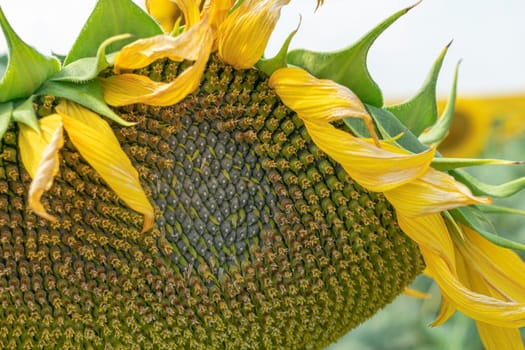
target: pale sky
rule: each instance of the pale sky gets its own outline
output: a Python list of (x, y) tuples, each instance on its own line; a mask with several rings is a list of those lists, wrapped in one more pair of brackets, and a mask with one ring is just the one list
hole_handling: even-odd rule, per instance
[[(376, 43), (370, 52), (370, 69), (374, 78), (384, 90), (387, 98), (394, 98), (411, 94), (418, 89), (434, 60), (441, 50), (450, 40), (454, 41), (444, 64), (443, 75), (439, 83), (439, 90), (443, 93), (448, 91), (456, 62), (462, 58), (459, 89), (463, 94), (518, 92), (525, 92), (525, 45), (521, 44), (525, 34), (525, 0), (425, 0), (393, 25)], [(376, 24), (394, 12), (414, 3), (406, 0), (325, 0), (325, 5), (314, 14), (316, 0), (295, 0), (283, 10), (281, 20), (268, 47), (267, 55), (275, 53), (288, 33), (296, 27), (301, 14), (303, 23), (291, 46), (318, 50), (333, 50), (345, 47), (371, 29)], [(18, 34), (27, 42), (45, 52), (66, 53), (71, 45), (96, 1), (91, 0), (0, 0), (0, 5)], [(0, 51), (6, 51), (5, 42), (0, 39)], [(143, 0), (135, 0), (141, 5)]]

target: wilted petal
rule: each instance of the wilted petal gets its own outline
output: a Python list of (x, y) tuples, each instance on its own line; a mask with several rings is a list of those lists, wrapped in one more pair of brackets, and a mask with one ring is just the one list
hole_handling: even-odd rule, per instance
[[(18, 123), (20, 130), (18, 143), (20, 150), (22, 163), (30, 176), (34, 179), (45, 149), (49, 144), (55, 132), (61, 125), (61, 118), (57, 113), (38, 120), (41, 133), (39, 134), (32, 128), (22, 123)], [(58, 171), (58, 162), (53, 172), (53, 177)], [(56, 156), (58, 160), (58, 154)]]
[(168, 58), (174, 61), (191, 60), (196, 60), (200, 57), (204, 47), (209, 45), (205, 42), (210, 40), (209, 35), (209, 24), (207, 20), (204, 20), (186, 32), (174, 37), (167, 35), (159, 35), (148, 38), (136, 40), (123, 48), (115, 58), (115, 71), (119, 72), (122, 70), (131, 70), (144, 67), (159, 59)]
[(328, 123), (323, 124), (305, 121), (306, 128), (314, 143), (325, 153), (343, 166), (347, 173), (358, 183), (369, 190), (377, 192), (383, 192), (410, 182), (424, 174), (427, 170), (434, 156), (434, 150), (430, 149), (420, 154), (411, 154), (399, 148), (381, 141), (381, 148), (376, 147), (371, 140), (366, 140), (355, 137), (347, 132), (338, 129)]
[(29, 163), (26, 167), (32, 178), (28, 193), (28, 206), (35, 214), (52, 221), (56, 221), (55, 217), (47, 213), (41, 202), (41, 198), (44, 192), (48, 190), (52, 185), (54, 177), (57, 173), (59, 168), (59, 151), (63, 145), (63, 130), (59, 115), (53, 115), (41, 119), (39, 123), (41, 130), (41, 135), (36, 134), (32, 129), (26, 126), (21, 126), (20, 137), (20, 144), (21, 154), (24, 164)]
[(490, 198), (473, 196), (469, 189), (449, 175), (431, 168), (430, 167), (423, 176), (407, 184), (385, 192), (385, 195), (397, 210), (408, 216), (419, 216), (437, 213), (451, 209), (472, 204), (485, 203), (491, 203)]
[(498, 327), (482, 322), (476, 322), (477, 329), (485, 349), (486, 350), (501, 350), (503, 345), (505, 349), (520, 350), (525, 349), (519, 329), (515, 328)]
[(290, 0), (244, 0), (240, 6), (229, 15), (219, 27), (218, 38), (218, 53), (222, 60), (238, 69), (244, 69), (252, 67), (262, 56), (278, 19), (280, 15), (280, 11), (282, 7), (290, 2)]
[(174, 24), (176, 23), (177, 19), (181, 17), (182, 13), (178, 7), (173, 1), (169, 0), (146, 0), (146, 8), (148, 12), (152, 17), (156, 19), (158, 23), (162, 26), (164, 32), (169, 33), (173, 30)]
[(153, 209), (140, 184), (137, 172), (126, 155), (121, 148), (115, 135), (107, 122), (94, 113), (78, 105), (68, 101), (63, 101), (55, 108), (62, 117), (64, 126), (72, 143), (82, 156), (130, 208), (144, 215), (144, 231), (151, 227), (154, 216)]
[(330, 80), (316, 78), (304, 70), (299, 68), (282, 68), (275, 71), (269, 79), (269, 86), (275, 89), (283, 103), (298, 114), (304, 120), (314, 122), (330, 122), (350, 117), (355, 117), (365, 119), (371, 122), (371, 118), (359, 98), (349, 89)]

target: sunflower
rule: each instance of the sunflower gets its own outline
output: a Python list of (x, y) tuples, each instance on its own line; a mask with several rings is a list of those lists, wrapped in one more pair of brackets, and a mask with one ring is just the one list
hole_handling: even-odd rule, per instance
[[(3, 135), (0, 180), (1, 269), (0, 282), (0, 343), (2, 347), (49, 347), (225, 349), (317, 349), (329, 344), (367, 319), (406, 290), (411, 281), (422, 272), (433, 278), (442, 291), (442, 306), (434, 325), (444, 323), (457, 309), (475, 320), (486, 349), (523, 348), (518, 328), (525, 325), (524, 263), (510, 248), (524, 248), (488, 231), (479, 218), (491, 200), (484, 194), (505, 195), (521, 189), (521, 181), (490, 188), (458, 169), (468, 165), (514, 163), (500, 160), (454, 159), (439, 157), (435, 149), (448, 131), (438, 119), (432, 83), (409, 102), (384, 108), (380, 91), (366, 70), (366, 52), (377, 36), (409, 9), (394, 14), (355, 45), (338, 53), (319, 53), (303, 50), (287, 52), (291, 35), (276, 58), (261, 57), (286, 0), (147, 1), (148, 11), (158, 18), (158, 26), (128, 0), (100, 1), (61, 68), (49, 69), (20, 95), (1, 100), (9, 118)], [(29, 94), (35, 118), (19, 119), (20, 98)], [(121, 35), (130, 21), (157, 34), (139, 31), (137, 40)], [(449, 120), (453, 114), (454, 97), (440, 120)], [(109, 20), (116, 25), (114, 32), (99, 24)], [(118, 51), (106, 56), (109, 45)], [(112, 119), (108, 124), (97, 113)], [(434, 66), (440, 67), (444, 52)]]

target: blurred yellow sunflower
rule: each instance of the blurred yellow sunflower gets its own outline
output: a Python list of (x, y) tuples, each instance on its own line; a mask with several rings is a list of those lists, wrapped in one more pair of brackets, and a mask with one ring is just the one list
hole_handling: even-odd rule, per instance
[[(109, 106), (132, 125), (125, 127), (108, 124), (91, 111), (66, 99), (54, 100), (40, 117), (38, 127), (9, 126), (3, 139), (0, 178), (0, 241), (3, 247), (0, 265), (0, 346), (5, 347), (50, 347), (224, 349), (318, 349), (330, 344), (390, 303), (422, 271), (434, 279), (442, 292), (442, 306), (434, 325), (442, 324), (457, 310), (475, 320), (486, 349), (524, 349), (518, 328), (525, 326), (525, 264), (510, 248), (524, 248), (481, 229), (476, 215), (492, 201), (484, 194), (517, 191), (521, 185), (494, 189), (478, 186), (455, 169), (470, 164), (509, 163), (495, 160), (461, 160), (438, 157), (436, 147), (446, 132), (434, 118), (436, 102), (419, 95), (416, 101), (384, 109), (380, 92), (366, 70), (366, 52), (376, 36), (409, 9), (398, 12), (369, 34), (363, 43), (335, 55), (303, 53), (288, 56), (286, 43), (275, 59), (262, 58), (267, 42), (288, 0), (148, 0), (147, 7), (165, 33), (132, 41), (115, 53), (111, 70), (98, 59), (95, 82)], [(141, 232), (135, 211), (145, 216)], [(40, 112), (46, 98), (34, 101)]]

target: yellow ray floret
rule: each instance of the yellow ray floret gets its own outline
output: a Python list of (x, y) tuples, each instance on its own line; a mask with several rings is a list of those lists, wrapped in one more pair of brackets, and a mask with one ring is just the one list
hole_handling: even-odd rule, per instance
[(74, 103), (64, 100), (55, 108), (61, 117), (65, 128), (71, 141), (82, 156), (98, 173), (104, 180), (130, 208), (144, 215), (143, 232), (152, 226), (154, 218), (153, 208), (145, 194), (139, 181), (137, 172), (126, 155), (121, 148), (115, 135), (107, 122), (94, 113)]
[(222, 60), (238, 69), (245, 69), (251, 67), (262, 57), (270, 36), (279, 18), (281, 8), (290, 2), (290, 0), (244, 0), (241, 5), (226, 18), (219, 28), (218, 39), (218, 50), (219, 56)]
[(59, 157), (58, 153), (63, 145), (63, 127), (60, 115), (51, 115), (39, 121), (41, 133), (39, 134), (32, 129), (22, 124), (20, 128), (19, 140), (22, 162), (33, 180), (30, 186), (28, 196), (28, 204), (30, 209), (38, 215), (52, 221), (56, 221), (55, 217), (47, 213), (41, 202), (41, 198), (44, 192), (51, 188), (54, 177), (58, 173), (59, 167)]
[(432, 214), (441, 212), (458, 207), (463, 206), (482, 203), (487, 204), (491, 202), (490, 198), (480, 197), (475, 197), (466, 186), (458, 182), (448, 174), (429, 168), (421, 177), (407, 184), (385, 192), (387, 199), (400, 211), (405, 215), (411, 217)]
[(43, 118), (39, 122), (41, 133), (39, 134), (27, 126), (22, 125), (20, 130), (19, 143), (22, 161), (32, 180), (29, 191), (29, 206), (37, 214), (52, 221), (56, 219), (47, 213), (41, 204), (40, 199), (44, 192), (50, 188), (59, 168), (59, 151), (63, 145), (63, 127), (67, 132), (69, 137), (79, 152), (129, 207), (144, 215), (143, 231), (152, 227), (154, 216), (153, 209), (140, 184), (138, 174), (121, 148), (109, 124), (94, 113), (72, 102), (64, 100), (56, 107), (57, 113)]
[[(164, 51), (157, 58), (173, 53), (182, 59), (195, 60), (194, 64), (181, 73), (174, 81), (167, 83), (153, 81), (147, 77), (135, 74), (122, 74), (100, 79), (103, 88), (105, 101), (110, 105), (119, 106), (137, 103), (143, 103), (160, 106), (172, 105), (177, 103), (198, 87), (210, 53), (212, 42), (212, 34), (207, 19), (190, 30), (180, 35), (172, 41), (169, 37), (163, 36), (159, 37), (158, 43), (165, 42), (166, 46), (147, 46), (156, 52)], [(139, 53), (142, 58), (141, 64), (148, 64), (152, 62), (148, 54), (148, 49), (138, 50), (133, 49), (128, 50), (129, 55), (120, 55), (120, 66), (128, 68), (134, 65), (132, 57)], [(170, 44), (176, 41), (178, 50), (172, 52)], [(135, 47), (143, 43), (138, 41)]]
[(148, 12), (152, 17), (156, 19), (158, 23), (162, 26), (164, 32), (170, 33), (173, 29), (176, 22), (181, 16), (181, 12), (177, 5), (173, 1), (169, 0), (145, 0), (146, 8)]
[(294, 68), (284, 68), (278, 70), (271, 76), (269, 84), (274, 88), (284, 104), (291, 108), (304, 122), (309, 134), (316, 145), (343, 166), (350, 176), (363, 186), (373, 191), (382, 192), (405, 184), (421, 176), (427, 171), (434, 156), (434, 150), (430, 149), (419, 154), (412, 154), (398, 147), (393, 146), (385, 142), (380, 143), (381, 148), (375, 146), (371, 140), (357, 138), (346, 132), (336, 128), (329, 123), (348, 117), (356, 117), (368, 120), (371, 130), (373, 130), (371, 118), (358, 98), (347, 88), (328, 80), (321, 80), (312, 76), (302, 69)]

